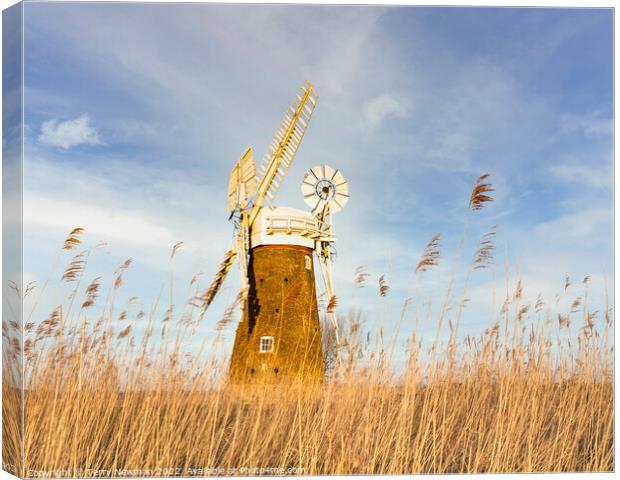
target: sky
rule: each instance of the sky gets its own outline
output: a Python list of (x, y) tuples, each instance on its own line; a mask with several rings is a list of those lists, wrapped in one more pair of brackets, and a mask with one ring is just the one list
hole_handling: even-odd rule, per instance
[[(533, 304), (527, 319), (536, 321), (533, 305), (539, 295), (564, 314), (586, 286), (592, 310), (605, 308), (605, 291), (613, 292), (613, 130), (612, 9), (469, 8), (162, 4), (25, 3), (24, 5), (25, 142), (24, 161), (24, 282), (50, 283), (39, 299), (35, 316), (44, 317), (71, 288), (57, 281), (72, 255), (59, 251), (69, 229), (85, 227), (84, 244), (107, 243), (91, 257), (83, 283), (99, 276), (110, 287), (115, 269), (127, 258), (133, 258), (117, 303), (136, 295), (144, 309), (168, 286), (170, 250), (177, 241), (185, 242), (174, 258), (174, 301), (178, 314), (190, 294), (189, 281), (199, 272), (206, 287), (234, 237), (225, 206), (228, 177), (236, 159), (251, 145), (260, 160), (298, 87), (308, 78), (320, 98), (308, 130), (274, 204), (306, 209), (299, 187), (306, 170), (323, 162), (340, 169), (349, 182), (351, 198), (345, 209), (333, 217), (336, 242), (335, 285), (340, 315), (361, 308), (369, 326), (394, 334), (403, 304), (410, 298), (398, 345), (413, 331), (415, 311), (421, 312), (420, 333), (433, 337), (437, 315), (451, 278), (455, 279), (452, 313), (460, 299), (469, 299), (461, 321), (461, 334), (478, 335), (496, 322), (507, 289), (512, 293), (519, 278), (523, 286), (523, 302)], [(466, 290), (463, 283), (481, 237), (497, 225), (495, 267), (473, 271)], [(207, 337), (237, 292), (239, 272), (234, 268), (200, 328)], [(477, 178), (488, 172), (495, 200), (479, 212), (468, 212), (469, 195)], [(442, 233), (440, 263), (427, 272), (414, 271), (427, 242), (437, 233)], [(362, 289), (352, 282), (359, 265), (371, 275)], [(378, 277), (383, 275), (391, 288), (387, 296), (379, 297)], [(236, 325), (230, 324), (223, 335), (231, 345)], [(574, 286), (565, 292), (567, 274)]]

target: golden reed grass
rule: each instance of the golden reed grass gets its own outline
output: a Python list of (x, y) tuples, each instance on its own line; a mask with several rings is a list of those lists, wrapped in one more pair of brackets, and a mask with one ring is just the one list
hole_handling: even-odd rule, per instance
[[(463, 295), (456, 309), (441, 308), (436, 324), (443, 325), (445, 315), (450, 329), (450, 343), (442, 348), (439, 332), (429, 349), (424, 348), (414, 327), (398, 370), (391, 363), (397, 339), (386, 349), (382, 331), (365, 333), (359, 311), (341, 319), (341, 351), (334, 353), (333, 337), (326, 327), (324, 348), (331, 369), (323, 385), (309, 385), (301, 380), (279, 385), (228, 385), (225, 379), (225, 362), (216, 352), (223, 346), (219, 334), (231, 321), (238, 299), (212, 328), (217, 340), (186, 353), (185, 344), (195, 338), (204, 310), (196, 302), (199, 276), (193, 277), (187, 311), (175, 317), (170, 279), (170, 301), (163, 318), (155, 318), (155, 307), (148, 312), (125, 309), (115, 313), (114, 298), (132, 261), (127, 259), (114, 274), (107, 301), (98, 306), (102, 284), (99, 277), (81, 285), (90, 249), (74, 256), (62, 276), (65, 283), (75, 285), (74, 293), (45, 319), (24, 324), (24, 343), (19, 342), (20, 324), (4, 322), (3, 443), (4, 462), (29, 476), (63, 477), (236, 474), (313, 474), (613, 471), (613, 393), (610, 307), (602, 313), (591, 312), (587, 304), (587, 277), (583, 282), (585, 293), (574, 300), (570, 312), (554, 312), (539, 295), (532, 308), (524, 302), (521, 280), (506, 296), (499, 319), (492, 321), (483, 335), (457, 342), (458, 318), (467, 299)], [(487, 268), (493, 263), (495, 228), (482, 238), (470, 269)], [(421, 273), (440, 262), (439, 234), (430, 240), (415, 270)], [(470, 209), (477, 212), (490, 198), (482, 175), (471, 194)], [(82, 228), (72, 231), (63, 248), (73, 250), (81, 246)], [(364, 266), (356, 269), (354, 283), (363, 288), (369, 276)], [(385, 276), (380, 276), (378, 293), (381, 298), (391, 292)], [(410, 299), (404, 303), (397, 327), (407, 320)], [(20, 381), (24, 382), (24, 424), (20, 408)], [(12, 370), (25, 356), (24, 375)], [(569, 319), (582, 319), (582, 327), (571, 330)], [(23, 466), (21, 462), (20, 431), (24, 426)], [(526, 324), (526, 318), (535, 314), (539, 321)], [(171, 261), (181, 244), (173, 246)], [(562, 287), (569, 291), (569, 278)], [(415, 312), (416, 326), (421, 312)]]

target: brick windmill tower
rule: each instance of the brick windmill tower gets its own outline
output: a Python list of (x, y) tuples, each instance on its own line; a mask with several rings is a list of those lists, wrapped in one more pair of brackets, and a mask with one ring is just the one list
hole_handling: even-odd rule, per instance
[[(332, 232), (332, 215), (348, 202), (348, 184), (340, 172), (326, 165), (314, 167), (305, 175), (302, 185), (302, 194), (311, 211), (275, 206), (271, 203), (295, 156), (317, 103), (312, 84), (305, 82), (275, 133), (257, 177), (251, 147), (235, 164), (230, 178), (228, 194), (228, 208), (236, 233), (235, 245), (226, 253), (211, 285), (204, 296), (205, 308), (213, 301), (234, 261), (238, 256), (241, 273), (241, 289), (238, 297), (241, 313), (230, 363), (230, 377), (233, 382), (273, 382), (296, 379), (320, 381), (325, 374), (315, 277), (315, 258), (318, 264), (330, 305), (334, 297), (332, 275), (333, 244), (335, 237)], [(326, 313), (331, 319), (338, 335), (333, 308)]]

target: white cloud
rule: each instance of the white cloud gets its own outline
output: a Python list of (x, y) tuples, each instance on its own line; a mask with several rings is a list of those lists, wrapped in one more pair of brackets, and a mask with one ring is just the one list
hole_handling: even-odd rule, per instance
[[(219, 191), (203, 178), (177, 171), (173, 176), (170, 169), (134, 163), (129, 159), (120, 160), (109, 157), (95, 168), (89, 164), (66, 175), (66, 166), (60, 162), (32, 155), (24, 166), (27, 172), (24, 185), (24, 237), (30, 240), (31, 245), (63, 242), (67, 232), (76, 227), (84, 227), (92, 242), (105, 241), (113, 254), (130, 255), (158, 271), (166, 268), (166, 259), (174, 242), (185, 241), (183, 251), (192, 255), (183, 271), (192, 276), (199, 268), (211, 274), (232, 242), (232, 228), (226, 220), (225, 203), (225, 184)], [(196, 205), (201, 205), (201, 216), (197, 218)], [(214, 198), (221, 198), (221, 202), (209, 201)], [(210, 241), (204, 242), (207, 235)]]
[(608, 242), (609, 237), (605, 230), (611, 227), (613, 213), (610, 208), (603, 207), (601, 208), (595, 207), (562, 215), (548, 222), (543, 223), (536, 225), (536, 233), (549, 241), (558, 238), (582, 238), (591, 237), (591, 242), (601, 238)]
[(585, 127), (585, 132), (587, 136), (594, 135), (613, 135), (613, 123), (611, 119), (608, 120), (602, 120), (594, 121)]
[(78, 226), (103, 239), (113, 239), (130, 243), (158, 246), (167, 248), (174, 243), (175, 238), (169, 229), (130, 212), (120, 212), (115, 209), (108, 209), (100, 205), (90, 205), (84, 202), (76, 203), (56, 200), (31, 193), (27, 195), (24, 204), (24, 223), (47, 227), (60, 228), (64, 231), (68, 231)]
[(603, 136), (611, 136), (613, 133), (613, 119), (600, 110), (596, 110), (589, 113), (580, 115), (570, 114), (564, 114), (561, 118), (560, 129), (565, 133), (572, 133), (580, 130), (586, 137)]
[(41, 133), (38, 138), (38, 141), (43, 144), (59, 147), (66, 150), (79, 145), (86, 144), (94, 145), (100, 143), (98, 132), (90, 125), (91, 120), (88, 115), (83, 114), (74, 119), (60, 122), (56, 119), (51, 119), (44, 122), (41, 128)]
[(550, 169), (551, 174), (563, 181), (581, 183), (593, 188), (600, 189), (607, 189), (612, 187), (613, 178), (608, 168), (598, 168), (585, 165), (573, 164), (554, 165)]
[(399, 118), (406, 118), (409, 114), (411, 106), (411, 102), (407, 97), (399, 98), (393, 94), (384, 94), (367, 101), (364, 105), (364, 117), (370, 127), (375, 128), (380, 126), (386, 118), (393, 116)]

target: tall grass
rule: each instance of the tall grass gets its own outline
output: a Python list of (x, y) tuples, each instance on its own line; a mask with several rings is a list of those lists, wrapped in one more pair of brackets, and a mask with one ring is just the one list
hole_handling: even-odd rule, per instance
[[(178, 243), (170, 256), (170, 299), (163, 319), (155, 318), (155, 307), (132, 318), (125, 310), (118, 311), (113, 303), (131, 261), (124, 262), (115, 273), (108, 296), (101, 303), (102, 278), (81, 282), (92, 248), (78, 251), (62, 274), (63, 281), (75, 286), (74, 292), (45, 318), (25, 323), (23, 352), (18, 338), (21, 325), (3, 324), (5, 379), (3, 386), (3, 412), (10, 427), (3, 429), (3, 442), (18, 452), (20, 445), (13, 407), (20, 401), (6, 369), (24, 359), (24, 472), (26, 476), (63, 477), (191, 475), (307, 474), (610, 471), (614, 469), (613, 438), (612, 321), (608, 306), (602, 314), (590, 311), (586, 293), (573, 301), (571, 312), (555, 312), (540, 296), (534, 305), (523, 304), (520, 280), (506, 296), (500, 320), (490, 321), (486, 333), (474, 338), (457, 335), (466, 292), (450, 315), (443, 306), (435, 320), (438, 333), (431, 345), (422, 344), (414, 328), (403, 354), (404, 366), (393, 366), (396, 339), (384, 339), (382, 331), (366, 332), (359, 311), (339, 318), (341, 338), (338, 348), (327, 325), (323, 338), (330, 372), (322, 385), (309, 385), (300, 379), (279, 385), (229, 385), (225, 378), (226, 359), (215, 353), (221, 349), (221, 337), (188, 355), (184, 345), (197, 335), (196, 325), (205, 321), (196, 279), (192, 280), (189, 309), (176, 317), (172, 303), (172, 262)], [(493, 262), (493, 229), (481, 239), (470, 269), (485, 268)], [(441, 259), (439, 234), (431, 239), (417, 266), (418, 274), (436, 266)], [(476, 184), (469, 205), (472, 212), (481, 210), (493, 190), (482, 175)], [(67, 250), (80, 250), (83, 230), (75, 229), (62, 247)], [(213, 328), (217, 332), (229, 324), (236, 302)], [(379, 280), (377, 296), (390, 295), (390, 287), (384, 275)], [(365, 284), (369, 275), (362, 266), (356, 272), (355, 284)], [(396, 321), (399, 330), (408, 319), (409, 300)], [(530, 308), (542, 319), (537, 325), (524, 322)], [(447, 345), (439, 341), (445, 325), (450, 330)], [(444, 304), (454, 303), (449, 285)], [(135, 327), (137, 319), (147, 325), (139, 334)], [(581, 318), (581, 324), (571, 329), (570, 319)]]

